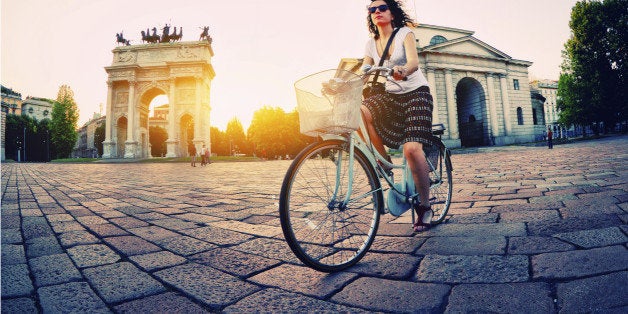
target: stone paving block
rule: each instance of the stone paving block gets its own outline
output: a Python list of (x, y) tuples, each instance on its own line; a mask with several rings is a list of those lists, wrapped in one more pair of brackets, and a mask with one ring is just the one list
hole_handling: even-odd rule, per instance
[(188, 221), (205, 224), (223, 220), (222, 218), (206, 215), (195, 213), (187, 213), (183, 214), (174, 215), (171, 217), (176, 217), (176, 218)]
[[(5, 228), (1, 229), (1, 243), (2, 245), (7, 244), (17, 244), (22, 243), (23, 239), (22, 238), (21, 232), (19, 228), (9, 229), (3, 229)], [(4, 219), (4, 216), (2, 216), (2, 219)]]
[(506, 238), (502, 236), (489, 236), (485, 237), (429, 237), (416, 253), (423, 255), (431, 254), (446, 255), (496, 255), (505, 253), (506, 243)]
[(123, 230), (112, 224), (100, 224), (98, 225), (91, 225), (87, 226), (87, 230), (88, 229), (95, 233), (97, 236), (102, 237), (115, 236), (128, 235), (129, 233)]
[(3, 298), (10, 297), (29, 296), (34, 290), (29, 274), (28, 266), (25, 264), (17, 264), (15, 265), (2, 265), (1, 270), (1, 294)]
[(545, 253), (532, 256), (531, 261), (533, 278), (538, 279), (562, 279), (584, 277), (616, 271), (626, 270), (626, 265), (628, 265), (628, 252), (624, 246), (617, 245), (606, 247), (581, 250), (551, 253)]
[[(43, 217), (24, 217), (22, 220), (22, 229), (23, 235), (26, 240), (39, 237), (53, 236), (54, 234), (46, 219)], [(2, 217), (3, 221), (2, 222), (3, 226), (5, 223), (5, 217)]]
[(255, 225), (232, 220), (228, 220), (226, 221), (219, 221), (208, 224), (213, 227), (221, 228), (229, 230), (241, 232), (258, 236), (265, 237), (273, 237), (283, 233), (280, 227), (269, 226), (263, 225)]
[(189, 299), (174, 292), (169, 292), (167, 293), (151, 296), (135, 300), (118, 305), (113, 308), (116, 313), (184, 313), (188, 314), (199, 313), (207, 313), (208, 310), (193, 302)]
[(528, 272), (528, 256), (503, 256), (491, 255), (471, 256), (451, 255), (447, 256), (439, 255), (427, 255), (422, 259), (417, 275), (418, 281), (446, 283), (489, 283), (520, 282), (527, 281), (529, 277)]
[(554, 304), (551, 294), (550, 286), (546, 283), (511, 283), (507, 284), (463, 284), (453, 287), (445, 313), (550, 313), (554, 312)]
[(484, 213), (474, 214), (467, 213), (463, 214), (455, 215), (447, 221), (452, 223), (467, 224), (476, 224), (480, 223), (484, 224), (489, 223), (496, 223), (499, 218), (499, 214), (495, 213)]
[(104, 299), (106, 303), (116, 303), (135, 299), (167, 291), (162, 284), (153, 278), (148, 274), (141, 271), (130, 263), (126, 262), (122, 262), (113, 264), (86, 269), (82, 272), (90, 283)]
[(628, 242), (628, 237), (617, 227), (612, 227), (610, 228), (585, 230), (573, 232), (555, 234), (554, 237), (555, 237), (584, 248), (589, 248), (614, 245), (615, 244), (622, 244)]
[(528, 237), (512, 237), (509, 239), (508, 250), (508, 254), (513, 255), (518, 255), (523, 254), (523, 255), (544, 253), (574, 250), (575, 246), (552, 237), (545, 237), (532, 236)]
[(82, 275), (74, 265), (67, 254), (56, 254), (54, 255), (48, 255), (40, 257), (32, 258), (29, 261), (35, 281), (37, 287), (59, 284), (74, 281), (82, 280)]
[(1, 246), (1, 265), (10, 265), (21, 264), (26, 263), (26, 258), (23, 244), (5, 244)]
[(230, 245), (235, 245), (243, 243), (250, 240), (254, 238), (252, 235), (242, 233), (213, 227), (201, 227), (203, 228), (190, 229), (182, 230), (181, 233), (191, 236), (195, 238), (209, 242), (215, 244), (223, 246)]
[(412, 253), (425, 242), (426, 238), (414, 237), (395, 237), (381, 236), (377, 235), (370, 249), (371, 252), (390, 253)]
[(164, 228), (171, 230), (179, 230), (190, 229), (199, 227), (199, 225), (193, 222), (185, 221), (180, 219), (172, 218), (168, 218), (164, 219), (161, 219), (151, 220), (151, 223)]
[(450, 290), (449, 285), (398, 281), (366, 277), (362, 277), (351, 283), (340, 292), (333, 296), (330, 300), (342, 304), (369, 309), (377, 311), (413, 313), (423, 312), (427, 313), (438, 312), (444, 307), (446, 301), (446, 297)]
[(73, 231), (84, 231), (85, 229), (82, 225), (75, 221), (62, 221), (58, 222), (51, 222), (51, 226), (55, 233), (61, 233)]
[(342, 272), (334, 273), (330, 274), (317, 271), (312, 268), (285, 264), (279, 266), (249, 278), (249, 281), (262, 285), (277, 287), (282, 289), (300, 293), (322, 299), (325, 299), (341, 290), (347, 283), (358, 277), (357, 274)]
[(413, 275), (417, 268), (421, 259), (420, 257), (404, 254), (383, 254), (371, 252), (368, 252), (357, 264), (345, 270), (348, 272), (353, 272), (361, 275), (379, 277), (390, 279), (402, 279), (411, 277)]
[(86, 282), (72, 282), (64, 284), (39, 288), (38, 291), (41, 306), (44, 313), (111, 313), (105, 304), (89, 286)]
[(43, 216), (43, 215), (42, 211), (38, 208), (24, 208), (26, 209), (21, 209), (21, 213), (22, 217), (33, 216)]
[(120, 259), (120, 256), (104, 244), (94, 244), (92, 245), (83, 245), (77, 246), (67, 249), (67, 252), (79, 268), (89, 267), (115, 263)]
[(50, 255), (63, 253), (63, 250), (60, 245), (56, 237), (51, 236), (49, 237), (44, 237), (34, 238), (27, 241), (26, 248), (26, 254), (28, 258)]
[(432, 236), (447, 237), (451, 236), (456, 237), (477, 237), (500, 236), (523, 236), (527, 235), (525, 223), (494, 223), (492, 224), (440, 224), (421, 234), (423, 236)]
[(280, 261), (263, 257), (257, 255), (245, 253), (225, 248), (223, 249), (212, 250), (190, 256), (189, 259), (194, 262), (216, 268), (222, 271), (241, 278), (246, 278), (253, 274), (266, 270), (279, 264)]
[(511, 223), (523, 222), (540, 221), (557, 220), (561, 220), (558, 211), (554, 210), (539, 210), (537, 211), (508, 212), (500, 213), (500, 222)]
[(47, 218), (49, 222), (54, 222), (71, 221), (75, 221), (74, 217), (68, 214), (64, 213), (62, 214), (58, 214), (46, 215), (46, 219)]
[(90, 215), (92, 216), (81, 216), (76, 218), (77, 221), (83, 225), (87, 225), (104, 224), (108, 223), (108, 221), (100, 217), (95, 215)]
[(258, 292), (242, 299), (235, 304), (222, 309), (224, 313), (256, 313), (260, 312), (269, 313), (364, 313), (365, 310), (350, 307), (298, 294), (270, 288)]
[(167, 250), (174, 252), (175, 254), (184, 255), (184, 256), (198, 253), (217, 248), (215, 244), (210, 243), (187, 236), (175, 236), (177, 237), (168, 238), (156, 241), (161, 247)]
[(139, 255), (130, 256), (129, 259), (137, 264), (143, 270), (151, 272), (155, 270), (178, 265), (185, 263), (187, 260), (186, 258), (176, 255), (171, 252), (167, 251), (160, 251), (157, 252)]
[(78, 245), (93, 244), (100, 243), (100, 240), (90, 233), (86, 231), (68, 231), (70, 232), (65, 232), (58, 236), (62, 246), (66, 248)]
[(177, 236), (178, 234), (160, 227), (156, 226), (150, 226), (146, 227), (142, 227), (138, 228), (126, 229), (130, 232), (146, 240), (151, 241), (156, 241)]
[(622, 224), (621, 220), (615, 215), (600, 214), (596, 216), (587, 216), (566, 218), (558, 221), (536, 221), (527, 223), (529, 235), (538, 236), (552, 236), (555, 234), (591, 229), (598, 229), (616, 226), (618, 226)]
[(105, 242), (117, 250), (128, 256), (148, 253), (160, 251), (162, 250), (159, 247), (141, 238), (134, 236), (121, 236), (117, 237), (109, 237), (104, 239)]
[(258, 238), (230, 248), (246, 253), (249, 253), (259, 255), (268, 258), (285, 261), (286, 262), (301, 264), (301, 263), (291, 250), (285, 240), (277, 240)]
[(124, 229), (136, 228), (149, 226), (149, 224), (148, 223), (132, 217), (123, 217), (119, 218), (113, 218), (109, 220), (112, 223)]
[(154, 273), (157, 277), (181, 291), (187, 296), (197, 300), (214, 310), (218, 310), (237, 301), (244, 297), (260, 290), (260, 288), (254, 285), (238, 279), (237, 278), (210, 267), (198, 264), (191, 263), (162, 270)]
[(33, 299), (29, 298), (18, 298), (14, 299), (3, 299), (1, 306), (1, 313), (12, 314), (21, 314), (38, 313), (38, 310)]
[(558, 306), (561, 313), (592, 312), (609, 312), (610, 309), (622, 307), (628, 307), (628, 271), (623, 271), (615, 273), (557, 284), (557, 289)]

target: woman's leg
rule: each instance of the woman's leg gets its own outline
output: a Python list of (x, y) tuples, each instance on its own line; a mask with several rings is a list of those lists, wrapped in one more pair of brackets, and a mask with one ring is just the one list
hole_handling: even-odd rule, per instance
[(387, 155), (382, 139), (376, 131), (373, 125), (373, 119), (372, 115), (370, 111), (366, 106), (362, 105), (361, 108), (362, 114), (368, 134), (370, 138), (371, 142), (376, 149), (382, 156), (386, 157)]
[[(430, 207), (429, 200), (429, 190), (430, 186), (429, 169), (423, 150), (422, 143), (414, 142), (408, 142), (403, 145), (403, 152), (406, 159), (411, 170), (412, 174), (420, 199), (420, 205), (427, 207)], [(418, 217), (420, 220), (424, 217)], [(427, 223), (429, 221), (423, 221)]]

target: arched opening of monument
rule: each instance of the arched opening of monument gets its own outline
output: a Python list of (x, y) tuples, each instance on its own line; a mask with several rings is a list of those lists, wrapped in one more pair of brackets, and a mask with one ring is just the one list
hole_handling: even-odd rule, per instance
[(192, 116), (188, 114), (184, 114), (180, 120), (180, 128), (179, 135), (180, 133), (179, 151), (184, 152), (184, 156), (189, 152), (190, 145), (194, 145), (194, 120)]
[(466, 147), (472, 147), (486, 145), (489, 141), (489, 136), (486, 106), (486, 100), (484, 91), (480, 83), (476, 80), (470, 77), (466, 77), (459, 81), (456, 87), (456, 96), (458, 115), (458, 123), (460, 136), (461, 146)]
[(125, 143), (127, 139), (127, 118), (123, 116), (118, 119), (116, 123), (116, 137), (117, 155), (115, 155), (119, 158), (123, 158), (124, 157), (125, 149)]
[(169, 101), (165, 91), (157, 87), (153, 87), (144, 92), (141, 97), (139, 102), (140, 114), (140, 130), (141, 150), (143, 158), (150, 157), (160, 157), (166, 155), (166, 145), (168, 125), (168, 109)]

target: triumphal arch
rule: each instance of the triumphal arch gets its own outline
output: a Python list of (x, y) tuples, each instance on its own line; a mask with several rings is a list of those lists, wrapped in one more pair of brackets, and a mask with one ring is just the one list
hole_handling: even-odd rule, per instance
[(210, 86), (215, 74), (211, 61), (213, 51), (210, 40), (204, 40), (183, 42), (175, 41), (119, 46), (113, 49), (113, 63), (105, 69), (108, 75), (107, 86), (106, 137), (103, 144), (104, 150), (103, 158), (123, 158), (134, 159), (151, 157), (149, 134), (149, 105), (156, 96), (165, 95), (168, 99), (167, 130), (167, 157), (187, 157), (189, 145), (194, 145), (198, 153), (204, 144), (211, 152), (210, 131)]

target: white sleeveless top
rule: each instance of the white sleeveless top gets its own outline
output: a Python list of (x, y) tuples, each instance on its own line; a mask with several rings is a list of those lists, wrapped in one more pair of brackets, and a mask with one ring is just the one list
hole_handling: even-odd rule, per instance
[[(405, 38), (412, 30), (408, 27), (402, 27), (396, 34), (389, 50), (394, 50), (389, 60), (384, 61), (383, 66), (391, 68), (396, 65), (403, 66), (408, 62), (405, 54), (404, 43)], [(406, 93), (414, 90), (422, 86), (429, 86), (427, 81), (419, 66), (419, 69), (407, 77), (407, 81), (394, 81), (401, 86), (401, 90), (399, 90), (399, 86), (389, 81), (386, 82), (386, 90), (391, 93), (400, 94)], [(380, 57), (377, 51), (375, 38), (370, 38), (366, 45), (365, 55), (371, 57), (374, 61), (374, 65), (377, 66), (380, 61)], [(394, 44), (394, 49), (392, 48)]]

